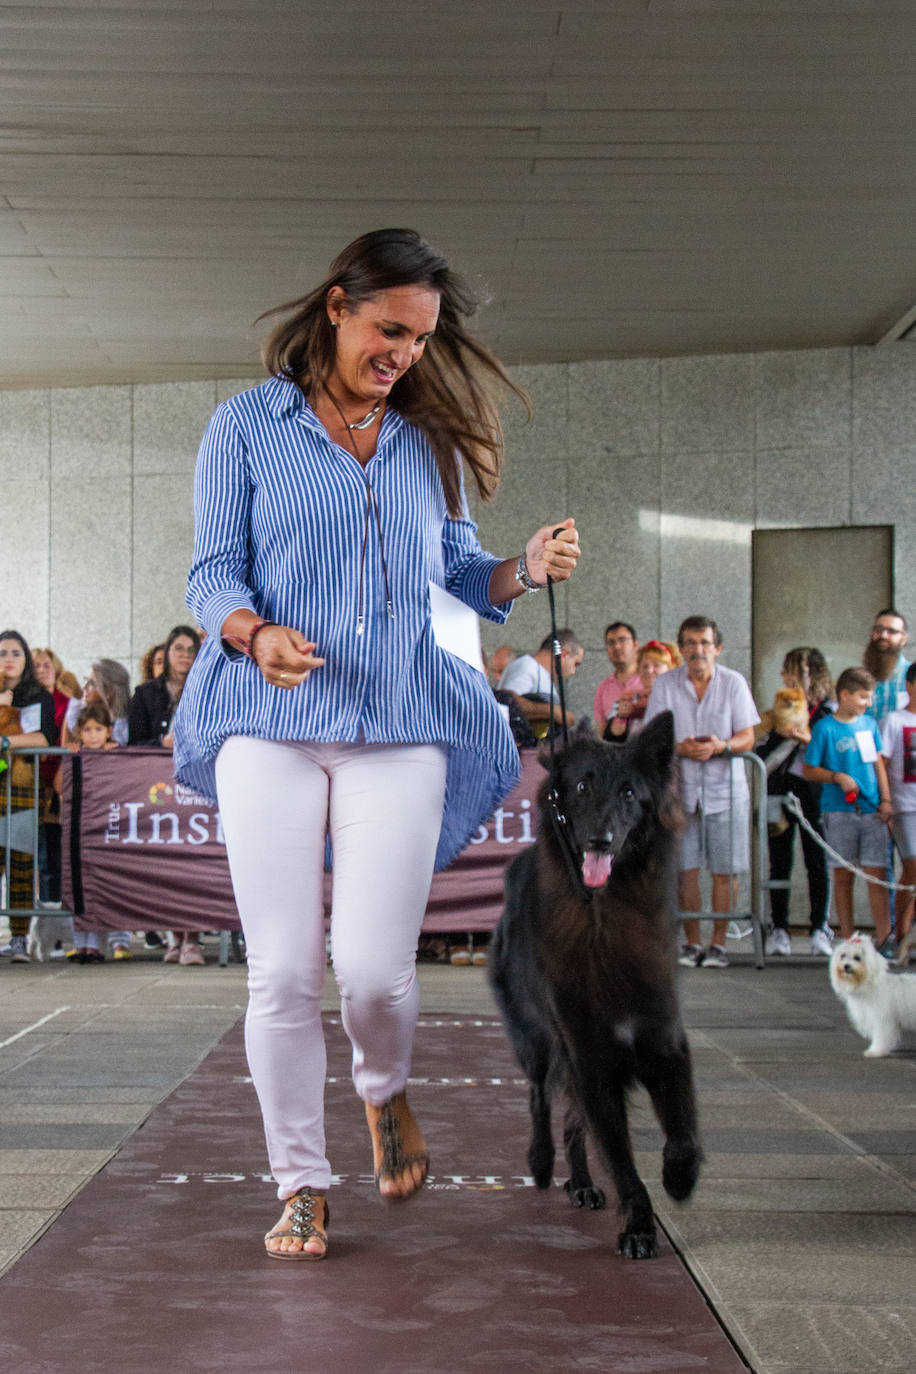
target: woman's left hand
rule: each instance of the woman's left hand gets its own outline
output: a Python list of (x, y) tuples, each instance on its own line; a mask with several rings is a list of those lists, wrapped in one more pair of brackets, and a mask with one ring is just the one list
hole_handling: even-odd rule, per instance
[[(574, 570), (581, 552), (574, 518), (569, 518), (562, 522), (545, 525), (530, 538), (526, 546), (526, 562), (529, 575), (534, 582), (546, 585), (548, 578), (554, 582), (567, 580)], [(554, 538), (554, 530), (559, 531)]]

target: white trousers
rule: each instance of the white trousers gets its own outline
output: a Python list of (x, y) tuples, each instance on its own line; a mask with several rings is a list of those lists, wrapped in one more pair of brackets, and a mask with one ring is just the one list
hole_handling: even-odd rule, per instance
[(447, 750), (443, 746), (289, 742), (233, 737), (224, 742), (216, 761), (217, 792), (234, 890), (247, 946), (249, 999), (246, 1021), (246, 1052), (263, 1117), (270, 1164), (281, 1199), (307, 1185), (320, 1191), (331, 1183), (324, 1131), (325, 1046), (320, 1011), (326, 964), (322, 885), (326, 834), (333, 842), (331, 945), (334, 970), (342, 1000), (342, 1021), (353, 1047), (352, 1072), (357, 1094), (377, 1106), (406, 1086), (420, 999), (414, 959), (431, 880), (443, 809)]

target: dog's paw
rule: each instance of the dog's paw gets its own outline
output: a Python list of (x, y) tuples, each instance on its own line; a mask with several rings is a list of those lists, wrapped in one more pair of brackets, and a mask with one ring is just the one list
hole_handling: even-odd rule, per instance
[(538, 1189), (545, 1190), (552, 1186), (555, 1157), (554, 1151), (550, 1149), (541, 1149), (533, 1145), (528, 1154), (528, 1162), (535, 1185)]
[(654, 1231), (648, 1232), (636, 1232), (624, 1231), (618, 1236), (617, 1251), (623, 1257), (636, 1260), (655, 1258), (658, 1252), (656, 1234)]
[(871, 1044), (863, 1053), (865, 1057), (887, 1057), (892, 1051), (890, 1046)]
[(603, 1190), (592, 1184), (581, 1187), (573, 1187), (568, 1179), (564, 1186), (569, 1196), (571, 1204), (578, 1208), (587, 1208), (595, 1210), (604, 1208), (606, 1204), (606, 1198)]
[(692, 1192), (698, 1179), (703, 1156), (702, 1152), (696, 1144), (673, 1144), (669, 1141), (665, 1146), (663, 1156), (663, 1185), (668, 1195), (675, 1201), (684, 1201)]

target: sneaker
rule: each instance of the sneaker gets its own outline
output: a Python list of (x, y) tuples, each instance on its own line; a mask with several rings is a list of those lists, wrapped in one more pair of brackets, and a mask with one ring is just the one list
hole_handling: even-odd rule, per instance
[(27, 948), (27, 937), (23, 935), (11, 937), (10, 950), (12, 963), (30, 963), (31, 961)]
[(688, 943), (683, 946), (680, 954), (678, 960), (679, 965), (687, 967), (699, 967), (704, 961), (704, 952), (702, 947)]
[(151, 949), (157, 949), (162, 948), (165, 943), (160, 935), (155, 931), (146, 931), (144, 937), (144, 943), (146, 948)]
[(896, 942), (893, 934), (890, 934), (881, 944), (876, 946), (878, 953), (888, 961), (894, 961), (896, 954)]
[(163, 963), (178, 963), (180, 960), (182, 945), (177, 942), (168, 946), (163, 956)]
[(59, 900), (55, 901), (51, 900), (39, 900), (37, 906), (41, 909), (47, 911), (58, 911), (62, 910), (62, 902)]
[(723, 968), (728, 967), (729, 963), (727, 955), (724, 948), (715, 944), (711, 944), (706, 951), (702, 961), (702, 967)]
[(8, 943), (0, 948), (0, 957), (9, 957), (12, 953), (12, 943)]
[(114, 960), (129, 960), (133, 957), (129, 947), (122, 945), (116, 945), (113, 949), (112, 956)]
[(831, 953), (833, 936), (830, 928), (823, 927), (815, 930), (812, 934), (810, 940), (810, 952), (812, 956), (820, 956), (829, 957)]
[(727, 930), (727, 938), (730, 940), (742, 940), (752, 937), (754, 928), (752, 923), (743, 921), (733, 920), (729, 922)]
[(178, 962), (182, 965), (192, 965), (203, 966), (205, 962), (203, 951), (199, 942), (195, 940), (185, 940), (182, 944), (179, 955)]
[(766, 939), (765, 952), (766, 956), (789, 956), (792, 952), (790, 937), (787, 930), (783, 928), (775, 927)]

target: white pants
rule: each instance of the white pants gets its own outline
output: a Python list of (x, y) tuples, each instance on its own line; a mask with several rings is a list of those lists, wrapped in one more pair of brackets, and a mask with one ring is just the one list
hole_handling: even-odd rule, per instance
[(415, 967), (416, 946), (428, 896), (442, 816), (447, 752), (444, 746), (280, 742), (233, 736), (223, 744), (216, 761), (217, 792), (234, 890), (247, 946), (249, 999), (246, 1021), (246, 1051), (264, 1122), (269, 1159), (282, 1198), (307, 1185), (319, 1190), (329, 1186), (331, 1173), (325, 1150), (323, 1102), (326, 1056), (320, 1011), (326, 964), (322, 888), (326, 833), (333, 843), (332, 958), (342, 1001), (342, 1021), (353, 1047), (353, 1081), (360, 1098), (378, 1106), (406, 1085), (420, 1000)]

